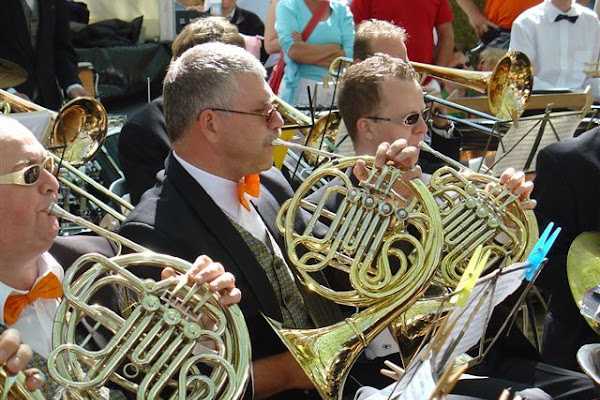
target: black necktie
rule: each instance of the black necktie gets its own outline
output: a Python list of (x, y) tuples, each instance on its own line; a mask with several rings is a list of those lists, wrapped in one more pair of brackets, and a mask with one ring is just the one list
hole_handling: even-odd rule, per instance
[(555, 18), (554, 22), (557, 22), (563, 20), (567, 20), (571, 23), (575, 23), (577, 21), (578, 17), (579, 16), (569, 16), (564, 14), (560, 14)]

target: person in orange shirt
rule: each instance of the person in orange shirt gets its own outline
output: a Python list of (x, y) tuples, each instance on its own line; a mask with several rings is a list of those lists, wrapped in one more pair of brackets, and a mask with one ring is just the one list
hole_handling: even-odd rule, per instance
[[(541, 0), (486, 0), (483, 13), (473, 0), (456, 0), (459, 6), (467, 16), (470, 24), (473, 28), (478, 37), (487, 43), (490, 40), (483, 40), (486, 33), (491, 30), (502, 30), (510, 32), (513, 21), (524, 11), (542, 2)], [(577, 3), (584, 5), (588, 4), (590, 0), (577, 0)]]
[(470, 23), (478, 37), (481, 38), (490, 29), (502, 29), (510, 31), (512, 23), (521, 12), (540, 3), (541, 0), (486, 0), (483, 13), (477, 5), (471, 0), (457, 0), (458, 4), (468, 17)]

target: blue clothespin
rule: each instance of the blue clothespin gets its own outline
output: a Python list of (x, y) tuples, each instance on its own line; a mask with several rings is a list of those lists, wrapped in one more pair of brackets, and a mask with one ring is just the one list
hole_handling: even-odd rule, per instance
[(559, 226), (552, 232), (555, 223), (550, 222), (534, 246), (529, 255), (527, 260), (528, 264), (525, 271), (525, 279), (529, 282), (533, 279), (557, 237), (561, 230)]

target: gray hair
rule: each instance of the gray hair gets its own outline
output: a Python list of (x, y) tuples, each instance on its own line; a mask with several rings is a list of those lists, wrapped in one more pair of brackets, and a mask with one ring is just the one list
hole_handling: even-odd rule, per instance
[(164, 110), (166, 122), (167, 132), (172, 143), (180, 139), (189, 126), (196, 120), (201, 111), (211, 108), (228, 108), (233, 98), (239, 91), (237, 80), (240, 74), (254, 74), (264, 79), (266, 75), (265, 69), (255, 57), (240, 47), (221, 43), (214, 42), (198, 45), (185, 51), (179, 58), (171, 62), (163, 84)]

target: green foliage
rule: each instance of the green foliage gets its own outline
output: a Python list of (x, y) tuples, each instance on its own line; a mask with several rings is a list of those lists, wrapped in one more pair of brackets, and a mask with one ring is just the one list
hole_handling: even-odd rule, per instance
[[(453, 24), (455, 36), (455, 41), (457, 48), (465, 50), (474, 47), (477, 42), (477, 38), (469, 22), (467, 17), (459, 6), (457, 5), (456, 0), (450, 0), (454, 14), (454, 20)], [(473, 0), (482, 10), (485, 0)]]

